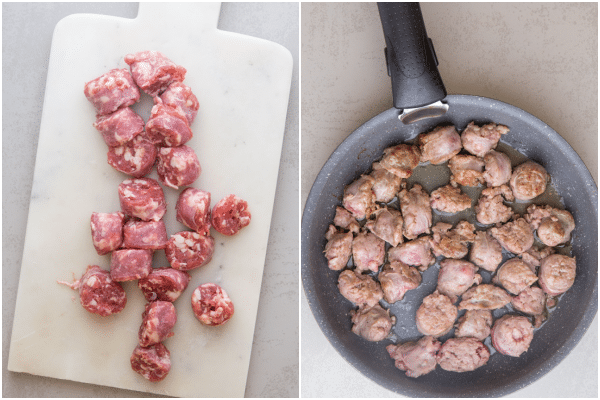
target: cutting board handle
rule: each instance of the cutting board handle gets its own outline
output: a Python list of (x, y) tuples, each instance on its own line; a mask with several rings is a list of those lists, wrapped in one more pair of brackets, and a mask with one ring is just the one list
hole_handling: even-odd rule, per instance
[(170, 29), (180, 30), (188, 32), (205, 29), (216, 29), (220, 13), (221, 2), (206, 2), (186, 3), (156, 2), (140, 2), (137, 19), (155, 26), (157, 30)]

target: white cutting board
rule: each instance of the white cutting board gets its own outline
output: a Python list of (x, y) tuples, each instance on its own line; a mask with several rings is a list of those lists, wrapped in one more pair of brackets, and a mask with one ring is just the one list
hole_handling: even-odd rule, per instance
[[(8, 370), (179, 397), (242, 397), (245, 389), (280, 159), (293, 63), (291, 54), (281, 46), (264, 40), (217, 30), (220, 3), (140, 3), (138, 18), (128, 19), (96, 15), (74, 15), (61, 20), (55, 28), (49, 65), (35, 170), (11, 341)], [(214, 256), (210, 264), (191, 272), (192, 279), (184, 294), (175, 302), (178, 318), (173, 337), (163, 342), (171, 352), (172, 370), (163, 381), (153, 384), (131, 370), (129, 358), (135, 346), (145, 302), (135, 282), (124, 283), (129, 302), (122, 312), (110, 317), (100, 317), (89, 313), (80, 306), (77, 292), (55, 282), (80, 277), (90, 263), (109, 269), (110, 255), (98, 256), (92, 246), (89, 222), (91, 212), (111, 212), (119, 210), (117, 185), (128, 177), (112, 169), (106, 162), (106, 147), (101, 136), (93, 127), (96, 112), (83, 95), (84, 83), (116, 67), (127, 67), (122, 59), (126, 54), (144, 50), (159, 50), (187, 70), (186, 83), (198, 97), (201, 110), (191, 127), (195, 137), (188, 143), (198, 155), (203, 171), (193, 186), (212, 192), (212, 205), (227, 194), (234, 193), (248, 201), (253, 221), (236, 236), (226, 237), (212, 231), (216, 242)], [(235, 303), (235, 315), (222, 327), (205, 327), (194, 318), (190, 303), (191, 293), (199, 284), (211, 281), (222, 285)], [(180, 191), (164, 187), (168, 208), (165, 218), (168, 234), (188, 229), (175, 220), (175, 202)], [(142, 101), (134, 107), (146, 120), (149, 115), (152, 100), (144, 94)], [(154, 258), (154, 267), (167, 266), (163, 251), (158, 251)], [(155, 168), (150, 177), (157, 178)]]

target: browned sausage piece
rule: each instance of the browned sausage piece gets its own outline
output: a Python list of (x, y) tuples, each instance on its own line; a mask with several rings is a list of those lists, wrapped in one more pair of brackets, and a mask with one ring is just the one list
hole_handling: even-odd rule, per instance
[(541, 260), (541, 263), (538, 274), (539, 278), (539, 283), (545, 293), (554, 296), (564, 293), (573, 285), (576, 274), (576, 259), (563, 255), (557, 254), (553, 254)]
[(416, 312), (416, 324), (417, 328), (422, 334), (437, 337), (443, 336), (451, 330), (457, 317), (458, 311), (456, 307), (452, 303), (450, 298), (436, 291), (423, 299), (423, 302)]
[(462, 338), (450, 338), (443, 344), (437, 355), (437, 361), (441, 368), (448, 371), (459, 372), (463, 372), (472, 371), (486, 364), (490, 356), (489, 350), (486, 345), (474, 338), (468, 337)]
[(389, 243), (394, 247), (403, 242), (403, 234), (402, 230), (403, 224), (403, 219), (400, 211), (392, 208), (387, 208), (385, 206), (374, 212), (375, 218), (367, 221), (365, 227), (379, 238)]
[(462, 295), (460, 304), (459, 305), (459, 309), (474, 310), (494, 310), (503, 307), (511, 301), (511, 296), (503, 289), (491, 284), (480, 284), (469, 289)]
[(213, 283), (206, 283), (197, 287), (192, 294), (191, 300), (192, 308), (197, 319), (205, 325), (212, 326), (216, 326), (224, 324), (231, 318), (234, 313), (234, 307), (233, 303), (224, 289), (218, 285)]
[(343, 205), (357, 220), (361, 220), (371, 215), (371, 213), (375, 210), (374, 195), (372, 189), (372, 187), (375, 182), (374, 178), (367, 175), (363, 175), (349, 185), (344, 190), (343, 201)]
[(547, 182), (549, 177), (545, 169), (539, 164), (532, 161), (527, 161), (516, 167), (513, 172), (510, 181), (511, 188), (516, 199), (526, 201), (531, 200), (540, 195), (546, 190)]
[(424, 336), (416, 342), (409, 342), (396, 345), (388, 345), (386, 349), (395, 362), (396, 368), (406, 372), (407, 376), (415, 378), (428, 373), (434, 370), (437, 364), (436, 355), (441, 347), (441, 343), (431, 336)]
[(534, 239), (533, 230), (524, 218), (517, 218), (517, 219), (507, 223), (499, 227), (493, 227), (489, 229), (490, 234), (500, 242), (504, 249), (515, 254), (520, 254), (525, 252), (533, 246), (535, 238)]
[(384, 150), (382, 159), (379, 162), (377, 167), (373, 169), (381, 167), (402, 179), (410, 177), (414, 169), (418, 166), (421, 157), (421, 153), (418, 147), (416, 146), (405, 144), (401, 144), (389, 147)]
[(469, 310), (461, 317), (460, 317), (456, 326), (455, 333), (455, 337), (472, 337), (482, 341), (490, 335), (491, 327), (493, 321), (491, 311), (487, 310)]
[(488, 233), (484, 231), (477, 231), (470, 251), (469, 260), (481, 268), (491, 272), (494, 272), (502, 260), (502, 247), (500, 243)]
[(138, 280), (138, 286), (143, 293), (146, 300), (150, 302), (157, 300), (174, 302), (181, 295), (188, 285), (190, 280), (190, 275), (185, 271), (181, 271), (167, 267), (153, 269), (151, 273), (146, 277)]
[(395, 261), (385, 265), (378, 276), (383, 292), (384, 299), (390, 304), (402, 300), (406, 292), (415, 289), (420, 285), (422, 278), (418, 270), (401, 262)]
[(139, 345), (145, 347), (161, 342), (174, 334), (172, 330), (177, 320), (177, 316), (175, 308), (171, 302), (165, 301), (154, 301), (146, 304), (144, 313), (142, 315), (143, 320), (138, 333)]
[(421, 162), (429, 161), (433, 164), (441, 164), (447, 161), (460, 152), (462, 148), (461, 138), (456, 130), (455, 126), (438, 126), (428, 133), (423, 133), (419, 135), (417, 139), (421, 153)]
[(373, 163), (373, 170), (370, 175), (374, 180), (372, 190), (376, 201), (386, 203), (391, 202), (397, 194), (400, 188), (401, 178), (382, 167), (381, 164), (376, 162), (377, 163)]
[(367, 305), (368, 306), (373, 306), (379, 302), (383, 297), (383, 292), (378, 282), (374, 280), (371, 276), (358, 273), (356, 271), (347, 269), (341, 272), (338, 278), (338, 288), (340, 292), (345, 298), (359, 306)]
[(539, 279), (530, 266), (523, 260), (515, 257), (506, 261), (505, 263), (500, 266), (493, 280), (493, 282), (500, 285), (510, 293), (516, 295), (531, 285)]
[(334, 225), (330, 225), (328, 230), (325, 236), (328, 242), (325, 247), (325, 256), (328, 262), (328, 267), (332, 270), (341, 270), (346, 266), (352, 254), (352, 250), (353, 236), (352, 232), (346, 232), (338, 231)]
[(508, 127), (492, 123), (481, 126), (477, 126), (474, 122), (470, 122), (461, 134), (461, 139), (464, 149), (470, 153), (479, 157), (484, 157), (486, 153), (495, 148), (500, 139), (501, 135), (508, 133), (509, 131)]
[(420, 271), (424, 271), (434, 264), (436, 260), (432, 253), (430, 236), (423, 236), (403, 243), (396, 247), (390, 248), (388, 251), (388, 259), (390, 262), (399, 261), (412, 266), (417, 266)]
[(524, 290), (517, 296), (513, 297), (511, 303), (516, 310), (526, 314), (537, 316), (543, 313), (545, 307), (546, 297), (542, 289), (536, 286), (532, 286)]
[(469, 288), (475, 284), (481, 283), (482, 277), (476, 273), (478, 269), (475, 265), (465, 260), (449, 259), (445, 259), (440, 262), (440, 269), (438, 274), (437, 289), (439, 292), (449, 297), (455, 303), (458, 295), (459, 296)]
[(131, 366), (133, 370), (141, 375), (146, 379), (152, 382), (158, 382), (165, 378), (169, 372), (171, 367), (170, 354), (169, 350), (161, 343), (159, 343), (148, 347), (143, 347), (138, 344), (134, 350), (130, 360)]
[(410, 190), (403, 189), (399, 192), (398, 197), (402, 214), (404, 220), (403, 233), (406, 238), (410, 240), (415, 238), (424, 233), (430, 233), (430, 229), (432, 224), (432, 214), (430, 202), (430, 197), (420, 184), (414, 184)]
[(530, 344), (533, 338), (533, 327), (529, 319), (523, 316), (511, 315), (507, 314), (496, 321), (493, 326), (491, 333), (492, 343), (495, 349), (502, 354), (508, 355), (514, 357), (518, 357), (523, 353), (528, 350)]
[(377, 272), (379, 268), (384, 262), (385, 254), (385, 242), (373, 234), (364, 230), (363, 230), (352, 240), (352, 253), (354, 265), (358, 271), (370, 271)]
[(377, 303), (374, 307), (362, 307), (357, 310), (351, 311), (353, 327), (352, 328), (352, 332), (369, 341), (379, 341), (383, 340), (389, 335), (392, 326), (395, 322), (395, 317), (389, 315), (389, 310), (384, 309)]

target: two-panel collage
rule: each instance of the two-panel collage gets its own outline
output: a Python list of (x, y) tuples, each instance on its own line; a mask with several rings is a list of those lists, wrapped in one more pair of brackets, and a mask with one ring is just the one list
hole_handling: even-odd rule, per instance
[(289, 2), (3, 2), (2, 7), (2, 396), (9, 398), (83, 397), (282, 398), (506, 397), (598, 398), (598, 2), (564, 2)]

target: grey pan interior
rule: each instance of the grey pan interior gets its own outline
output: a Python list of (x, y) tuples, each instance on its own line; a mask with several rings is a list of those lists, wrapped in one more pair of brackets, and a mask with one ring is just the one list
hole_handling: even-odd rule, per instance
[[(307, 200), (303, 214), (301, 244), (303, 285), (311, 309), (325, 336), (343, 357), (366, 376), (388, 389), (407, 396), (422, 397), (494, 397), (509, 394), (535, 381), (561, 362), (577, 344), (591, 323), (597, 311), (598, 271), (597, 246), (598, 242), (597, 187), (582, 161), (562, 137), (540, 120), (516, 107), (491, 99), (473, 96), (451, 95), (443, 99), (451, 107), (446, 115), (405, 125), (397, 119), (398, 110), (391, 109), (375, 117), (356, 130), (336, 149), (317, 176)], [(438, 125), (452, 123), (461, 131), (471, 120), (477, 123), (495, 122), (509, 126), (510, 132), (502, 137), (503, 142), (545, 166), (551, 176), (552, 184), (563, 198), (565, 208), (572, 212), (576, 222), (571, 251), (577, 260), (577, 276), (573, 287), (563, 296), (545, 324), (536, 331), (529, 351), (517, 358), (494, 354), (485, 366), (472, 372), (460, 373), (447, 372), (438, 367), (431, 373), (415, 379), (406, 377), (403, 372), (397, 369), (384, 348), (392, 340), (376, 343), (368, 342), (352, 333), (349, 313), (354, 306), (339, 294), (336, 284), (338, 272), (329, 270), (323, 252), (326, 243), (324, 235), (335, 214), (335, 207), (341, 204), (344, 187), (370, 168), (372, 162), (381, 157), (386, 147), (413, 139), (421, 132), (427, 131)], [(403, 300), (392, 305), (391, 312), (399, 319), (394, 328), (394, 341), (399, 342), (417, 339), (420, 335), (414, 325), (414, 315), (423, 298), (435, 289), (438, 264), (423, 273), (423, 282), (418, 289), (408, 292)]]

